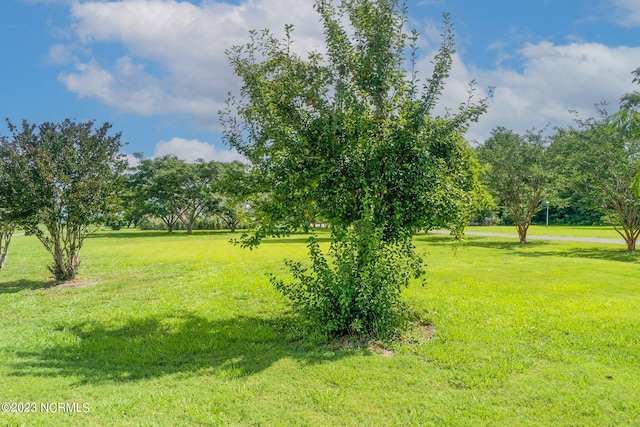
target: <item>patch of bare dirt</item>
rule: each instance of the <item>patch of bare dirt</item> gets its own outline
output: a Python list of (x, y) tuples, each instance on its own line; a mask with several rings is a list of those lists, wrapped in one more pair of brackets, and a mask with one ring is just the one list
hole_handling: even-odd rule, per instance
[[(361, 337), (353, 336), (346, 336), (338, 338), (330, 343), (328, 347), (334, 350), (347, 350), (352, 349), (367, 350), (373, 354), (384, 357), (392, 357), (396, 354), (393, 349), (386, 346), (382, 343), (367, 341)], [(433, 339), (436, 335), (436, 331), (434, 325), (423, 323), (415, 323), (410, 329), (405, 336), (400, 337), (396, 343), (405, 346), (413, 347), (418, 346)]]
[(63, 282), (59, 284), (53, 284), (50, 288), (63, 289), (69, 289), (80, 288), (97, 285), (100, 282), (96, 281), (84, 280), (75, 279), (69, 281)]
[(425, 341), (429, 341), (434, 337), (436, 332), (434, 327), (433, 325), (425, 324), (419, 324), (418, 327), (419, 334), (421, 339)]
[(378, 344), (375, 343), (368, 346), (369, 351), (370, 351), (374, 354), (385, 357), (391, 357), (395, 354), (393, 350), (384, 347)]

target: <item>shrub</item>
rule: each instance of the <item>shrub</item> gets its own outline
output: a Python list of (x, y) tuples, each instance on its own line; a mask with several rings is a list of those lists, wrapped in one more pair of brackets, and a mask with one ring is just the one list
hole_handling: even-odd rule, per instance
[(272, 276), (271, 281), (278, 290), (292, 301), (293, 309), (311, 321), (312, 327), (329, 336), (358, 335), (388, 338), (396, 331), (401, 330), (406, 322), (408, 310), (400, 299), (401, 290), (408, 285), (412, 276), (419, 277), (422, 273), (422, 261), (414, 252), (412, 244), (408, 241), (394, 244), (384, 241), (382, 230), (354, 227), (338, 238), (333, 238), (329, 251), (329, 261), (323, 254), (316, 238), (312, 235), (307, 241), (312, 264), (310, 268), (303, 267), (300, 262), (286, 261), (293, 275), (293, 282), (287, 283)]

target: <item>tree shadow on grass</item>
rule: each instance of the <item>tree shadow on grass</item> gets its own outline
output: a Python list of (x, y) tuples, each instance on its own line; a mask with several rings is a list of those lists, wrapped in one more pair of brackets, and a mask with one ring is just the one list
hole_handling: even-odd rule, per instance
[(154, 378), (172, 374), (203, 372), (234, 378), (251, 375), (265, 370), (280, 359), (291, 358), (311, 364), (332, 361), (355, 353), (350, 351), (326, 352), (319, 348), (305, 350), (301, 345), (295, 327), (296, 319), (287, 317), (277, 318), (244, 317), (219, 320), (212, 320), (188, 313), (166, 317), (150, 317), (131, 319), (123, 325), (114, 327), (108, 322), (87, 321), (59, 326), (55, 331), (62, 336), (58, 343), (36, 351), (16, 352), (18, 360), (12, 367), (12, 376), (62, 376), (79, 377), (81, 383), (98, 383), (106, 381), (126, 382)]
[(174, 230), (171, 234), (166, 230), (148, 230), (129, 229), (125, 230), (99, 230), (89, 235), (88, 238), (106, 238), (127, 239), (164, 237), (165, 238), (188, 238), (192, 236), (213, 235), (219, 236), (220, 235), (237, 236), (241, 235), (237, 231), (233, 233), (228, 230), (195, 230), (192, 235), (187, 234), (185, 230)]
[[(264, 244), (279, 244), (296, 243), (301, 244), (299, 243), (307, 244), (309, 239), (310, 235), (305, 236), (307, 237), (283, 238), (277, 238), (263, 239), (261, 243)], [(331, 242), (331, 237), (320, 237), (316, 236), (316, 241), (320, 243), (327, 242)]]
[[(495, 237), (472, 236), (460, 246), (463, 247), (475, 247), (506, 251), (511, 255), (534, 258), (547, 257), (562, 257), (595, 259), (628, 263), (640, 263), (640, 252), (629, 253), (623, 245), (616, 246), (610, 244), (591, 247), (587, 247), (588, 243), (582, 242), (584, 247), (573, 247), (562, 250), (557, 250), (559, 241), (550, 241), (536, 240), (523, 245), (517, 241), (496, 241)], [(452, 241), (450, 237), (429, 235), (430, 236), (419, 236), (416, 240), (425, 242), (430, 245), (452, 245)]]
[[(247, 230), (237, 230), (234, 232), (227, 230), (195, 230), (192, 235), (186, 234), (185, 230), (176, 230), (171, 233), (165, 230), (136, 230), (131, 229), (123, 231), (115, 230), (103, 230), (90, 234), (87, 238), (103, 238), (126, 239), (149, 238), (185, 239), (194, 236), (221, 236), (228, 237), (232, 240), (239, 240)], [(267, 238), (262, 240), (262, 243), (306, 243), (310, 233), (294, 232), (287, 237), (277, 238)], [(331, 239), (327, 233), (320, 232), (320, 236), (324, 235), (324, 237), (315, 236), (319, 242), (329, 242)]]
[(26, 290), (34, 290), (46, 288), (53, 286), (56, 282), (49, 280), (31, 280), (22, 279), (18, 280), (4, 283), (0, 283), (0, 294), (7, 294), (20, 292)]

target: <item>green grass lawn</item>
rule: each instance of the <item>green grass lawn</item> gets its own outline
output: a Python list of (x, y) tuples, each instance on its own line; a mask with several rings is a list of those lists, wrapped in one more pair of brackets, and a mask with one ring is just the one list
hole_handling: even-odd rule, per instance
[[(392, 357), (363, 349), (315, 344), (300, 332), (282, 297), (269, 284), (268, 273), (286, 274), (283, 258), (305, 259), (304, 236), (268, 241), (252, 252), (229, 244), (230, 233), (175, 233), (128, 231), (101, 231), (86, 241), (80, 279), (72, 286), (51, 287), (46, 268), (50, 258), (34, 237), (15, 236), (5, 270), (0, 271), (0, 402), (36, 402), (37, 413), (0, 413), (0, 425), (89, 426), (293, 425), (592, 426), (638, 425), (640, 414), (640, 254), (628, 254), (615, 245), (546, 241), (523, 246), (506, 238), (469, 237), (463, 246), (452, 245), (447, 235), (419, 235), (414, 240), (428, 265), (426, 285), (415, 283), (403, 294), (432, 325), (436, 334), (428, 341), (410, 337), (392, 345)], [(39, 405), (56, 402), (88, 404), (87, 413), (44, 413)]]

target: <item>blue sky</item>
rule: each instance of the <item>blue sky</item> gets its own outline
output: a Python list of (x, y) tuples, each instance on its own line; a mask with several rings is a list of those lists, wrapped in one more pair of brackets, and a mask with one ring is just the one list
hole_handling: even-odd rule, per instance
[[(76, 0), (4, 0), (0, 9), (0, 56), (4, 64), (0, 70), (0, 115), (14, 121), (60, 121), (66, 118), (112, 122), (115, 131), (122, 131), (127, 153), (144, 152), (147, 157), (172, 153), (191, 161), (197, 158), (231, 160), (239, 157), (222, 144), (217, 112), (229, 91), (237, 91), (238, 81), (232, 76), (224, 55), (224, 49), (247, 40), (248, 29), (268, 27), (279, 31), (286, 22), (295, 24), (296, 47), (302, 52), (321, 47), (322, 33), (310, 0), (199, 1), (151, 0), (92, 1)], [(608, 101), (613, 112), (621, 95), (638, 88), (631, 83), (631, 71), (640, 66), (640, 1), (636, 0), (409, 0), (408, 5), (412, 25), (422, 33), (419, 68), (423, 77), (429, 75), (431, 57), (437, 47), (442, 12), (450, 12), (456, 28), (457, 56), (441, 105), (453, 107), (465, 99), (468, 80), (478, 80), (477, 95), (485, 96), (490, 85), (496, 88), (488, 111), (468, 132), (468, 140), (483, 141), (494, 127), (503, 126), (523, 133), (526, 129), (569, 125), (572, 109), (587, 117), (593, 114), (593, 103)], [(3, 123), (0, 132), (7, 133)]]

